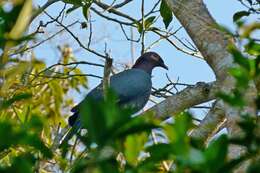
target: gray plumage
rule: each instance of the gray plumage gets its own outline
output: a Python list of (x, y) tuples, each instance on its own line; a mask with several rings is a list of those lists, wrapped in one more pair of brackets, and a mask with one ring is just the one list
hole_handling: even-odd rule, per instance
[[(150, 74), (140, 69), (130, 69), (114, 75), (110, 78), (110, 87), (117, 95), (119, 99), (117, 103), (121, 106), (127, 106), (132, 107), (137, 111), (138, 111), (144, 107), (148, 100), (151, 92), (152, 83)], [(103, 88), (102, 83), (95, 88), (90, 92), (87, 94), (86, 98), (91, 98), (96, 101), (102, 100), (103, 98)], [(71, 110), (73, 112), (77, 112), (84, 101), (82, 101), (82, 102)]]
[[(132, 69), (126, 70), (110, 77), (110, 86), (114, 91), (117, 95), (119, 100), (118, 101), (119, 106), (127, 107), (129, 106), (135, 110), (136, 112), (140, 110), (144, 107), (148, 100), (151, 92), (152, 87), (151, 76), (152, 70), (156, 67), (160, 67), (168, 69), (161, 58), (157, 53), (153, 52), (146, 52), (142, 56), (138, 58)], [(69, 124), (73, 127), (70, 134), (65, 137), (67, 141), (81, 126), (80, 123), (80, 116), (85, 116), (83, 115), (79, 116), (80, 108), (84, 101), (89, 98), (92, 98), (92, 100), (98, 101), (103, 99), (103, 87), (101, 82), (97, 87), (90, 91), (82, 102), (70, 110), (75, 113), (69, 118)]]

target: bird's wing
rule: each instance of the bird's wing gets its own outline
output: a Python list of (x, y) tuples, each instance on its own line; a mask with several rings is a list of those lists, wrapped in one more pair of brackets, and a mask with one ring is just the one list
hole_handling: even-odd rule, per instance
[(92, 98), (94, 100), (98, 101), (103, 99), (103, 91), (102, 84), (99, 84), (98, 86), (91, 90), (83, 100), (77, 105), (71, 109), (71, 112), (78, 112), (80, 107), (87, 98)]
[[(115, 75), (113, 75), (110, 79), (110, 86), (115, 93), (117, 94), (119, 101), (118, 101), (120, 105), (129, 104), (127, 103), (135, 102), (135, 100), (139, 101), (140, 102), (145, 102), (147, 101), (141, 99), (145, 99), (145, 97), (149, 97), (151, 89), (152, 84), (151, 83), (151, 75), (142, 70), (136, 69), (131, 69), (119, 73)], [(93, 99), (98, 101), (99, 100), (103, 99), (103, 90), (102, 83), (95, 88), (91, 91), (90, 91), (82, 102), (76, 106), (70, 111), (75, 112), (79, 111), (79, 109), (84, 100), (91, 97)]]
[(135, 107), (138, 107), (139, 110), (140, 105), (142, 108), (143, 103), (146, 103), (148, 98), (149, 97), (152, 85), (151, 82), (151, 77), (149, 74), (142, 70), (136, 69), (131, 69), (121, 73), (113, 78), (111, 78), (111, 88), (115, 91), (118, 96), (120, 105), (127, 105)]
[[(136, 69), (130, 69), (117, 74), (112, 76), (110, 79), (110, 86), (114, 91), (117, 95), (119, 100), (118, 103), (121, 105), (126, 106), (130, 106), (136, 109), (136, 111), (140, 110), (145, 105), (148, 100), (150, 93), (152, 85), (151, 82), (151, 75), (142, 70)], [(83, 101), (71, 110), (74, 113), (71, 118), (72, 123), (71, 121), (70, 125), (72, 125), (72, 129), (66, 136), (63, 141), (61, 146), (67, 143), (67, 142), (72, 136), (74, 134), (81, 128), (80, 123), (78, 116), (79, 110), (81, 106), (86, 99), (91, 98), (97, 100), (97, 101), (103, 99), (103, 90), (102, 83), (88, 93), (86, 97)]]

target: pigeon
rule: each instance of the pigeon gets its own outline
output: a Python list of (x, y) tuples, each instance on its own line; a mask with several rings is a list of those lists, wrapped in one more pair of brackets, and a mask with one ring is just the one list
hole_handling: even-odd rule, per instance
[[(135, 113), (141, 110), (149, 100), (150, 95), (152, 87), (152, 83), (151, 79), (152, 72), (155, 67), (161, 67), (167, 70), (169, 70), (162, 59), (157, 53), (153, 52), (146, 52), (138, 58), (132, 68), (121, 72), (111, 76), (110, 79), (110, 88), (114, 91), (118, 98), (118, 105), (124, 107), (130, 107), (134, 109)], [(75, 114), (69, 117), (68, 122), (71, 127), (77, 126), (76, 127), (73, 133), (75, 133), (81, 128), (80, 121), (80, 117), (85, 115), (79, 115), (81, 105), (85, 102), (83, 101), (90, 98), (92, 99), (90, 100), (99, 101), (103, 99), (103, 87), (102, 83), (101, 83), (87, 94), (84, 100), (70, 110)]]

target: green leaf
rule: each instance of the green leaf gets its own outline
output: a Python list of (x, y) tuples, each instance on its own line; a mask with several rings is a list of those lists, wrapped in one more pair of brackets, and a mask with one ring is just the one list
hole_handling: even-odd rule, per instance
[(32, 0), (26, 0), (21, 10), (14, 26), (11, 31), (10, 30), (9, 37), (12, 39), (19, 39), (23, 34), (26, 29), (27, 28), (30, 21), (30, 17), (27, 16), (31, 16), (32, 10)]
[(9, 172), (14, 172), (19, 173), (23, 172), (30, 173), (36, 172), (34, 170), (35, 164), (37, 159), (31, 154), (27, 153), (15, 157), (10, 159), (11, 163), (6, 167), (2, 167), (4, 166), (0, 165), (0, 172), (6, 173)]
[(141, 34), (143, 32), (143, 28), (142, 23), (141, 23), (137, 21), (134, 22), (136, 26), (139, 33)]
[(129, 117), (129, 119), (125, 119), (122, 121), (121, 121), (110, 130), (111, 131), (111, 135), (115, 137), (115, 138), (119, 138), (126, 137), (126, 136), (143, 132), (150, 132), (152, 129), (159, 128), (159, 125), (155, 124), (156, 123), (151, 121), (153, 120), (147, 120), (147, 117), (141, 116), (137, 116), (139, 117)]
[(168, 158), (169, 156), (173, 151), (173, 145), (169, 144), (159, 143), (161, 144), (154, 145), (150, 147), (149, 147), (145, 150), (150, 153), (151, 157), (152, 158), (156, 160), (157, 161), (163, 160)]
[(231, 68), (229, 71), (230, 74), (236, 78), (236, 84), (237, 88), (239, 88), (243, 89), (247, 88), (249, 83), (250, 77), (248, 73), (245, 69), (241, 68)]
[(84, 16), (87, 21), (89, 20), (89, 8), (91, 7), (93, 0), (90, 0), (86, 3), (87, 4), (82, 7), (82, 11)]
[(137, 27), (137, 29), (140, 34), (145, 30), (149, 30), (152, 24), (153, 24), (156, 17), (154, 16), (152, 16), (148, 17), (146, 20), (145, 18), (144, 24), (144, 28), (142, 22), (140, 22), (136, 21), (135, 23)]
[(156, 17), (157, 16), (152, 16), (148, 18), (145, 20), (145, 29), (148, 30), (152, 24), (153, 24)]
[(206, 160), (206, 164), (209, 170), (214, 172), (218, 172), (218, 170), (222, 167), (223, 167), (227, 157), (228, 145), (228, 140), (226, 135), (221, 135), (221, 136), (211, 142), (205, 151), (204, 156), (205, 154)]
[(0, 7), (0, 48), (3, 48), (5, 44), (7, 39), (7, 34), (5, 33), (9, 33), (13, 27), (16, 22), (21, 11), (23, 7), (24, 3), (24, 2), (21, 1), (21, 2), (14, 4), (12, 5), (14, 5), (11, 11), (7, 12), (3, 9), (2, 4)]
[(250, 68), (251, 66), (248, 60), (249, 59), (245, 57), (238, 49), (233, 46), (230, 46), (229, 49), (230, 53), (233, 55), (234, 59), (235, 62), (249, 71), (250, 71)]
[(103, 99), (103, 95), (102, 93), (98, 99), (92, 98), (86, 99), (80, 106), (80, 113), (83, 125), (83, 127), (87, 129), (88, 131), (88, 135), (91, 141), (99, 145), (103, 145), (110, 140), (111, 140), (110, 135), (109, 133), (111, 129), (115, 129), (115, 126), (119, 126), (129, 121), (129, 118), (131, 118), (131, 114), (125, 112), (118, 108), (117, 104), (117, 98), (110, 89), (109, 91), (108, 89), (108, 93), (106, 101)]
[(260, 160), (258, 159), (259, 160), (252, 162), (254, 163), (251, 163), (247, 170), (247, 173), (255, 173), (259, 171), (260, 169)]
[(70, 172), (73, 173), (83, 173), (87, 172), (94, 173), (106, 173), (104, 172), (113, 173), (119, 173), (119, 169), (118, 168), (119, 166), (117, 161), (113, 158), (111, 158), (104, 160), (86, 159), (81, 159), (74, 164)]
[(245, 45), (245, 49), (247, 52), (248, 53), (252, 55), (256, 56), (260, 55), (260, 44), (255, 42), (251, 40), (248, 44)]
[[(36, 116), (34, 116), (31, 121), (30, 121), (23, 125), (15, 123), (8, 121), (0, 122), (0, 137), (1, 139), (5, 139), (5, 143), (0, 143), (0, 151), (7, 149), (11, 147), (14, 149), (18, 146), (21, 147), (25, 147), (25, 148), (29, 146), (33, 147), (35, 152), (36, 151), (41, 152), (45, 158), (50, 158), (52, 157), (52, 153), (51, 151), (44, 143), (40, 138), (40, 134), (42, 130), (42, 122), (40, 122), (40, 119)], [(31, 150), (26, 150), (29, 151)]]
[(32, 97), (32, 94), (28, 93), (21, 93), (19, 94), (18, 94), (7, 100), (5, 100), (0, 104), (0, 108), (3, 109), (7, 108), (13, 104), (14, 102), (23, 100), (28, 99)]
[(150, 156), (140, 163), (137, 168), (140, 172), (158, 172), (158, 163), (162, 162), (160, 161), (164, 161), (171, 158), (170, 157), (172, 154), (173, 156), (173, 145), (169, 144), (161, 143), (147, 147), (145, 151), (149, 153)]
[(192, 152), (190, 144), (190, 137), (188, 136), (188, 132), (192, 126), (192, 118), (190, 114), (185, 112), (183, 113), (178, 114), (180, 115), (175, 116), (174, 122), (173, 124), (165, 125), (164, 129), (169, 141), (172, 146), (173, 147), (172, 152), (178, 161), (179, 162), (183, 164), (189, 163), (192, 159), (192, 155), (191, 152)]
[(173, 18), (172, 12), (168, 5), (167, 4), (165, 0), (162, 0), (160, 8), (160, 13), (163, 19), (164, 25), (165, 23), (165, 28), (167, 29)]
[(250, 12), (246, 11), (238, 11), (240, 12), (236, 12), (233, 16), (233, 21), (236, 22), (240, 19), (245, 16), (249, 16), (250, 14)]
[(218, 93), (217, 96), (229, 104), (235, 107), (237, 107), (242, 108), (245, 104), (245, 103), (240, 92), (238, 91), (233, 91), (233, 94)]
[(100, 144), (100, 145), (105, 143), (109, 137), (107, 136), (106, 138), (105, 134), (107, 130), (106, 119), (105, 115), (104, 114), (104, 110), (102, 107), (102, 102), (95, 101), (92, 99), (86, 99), (88, 100), (84, 100), (84, 101), (80, 108), (80, 113), (82, 122), (82, 126), (88, 130), (88, 136), (93, 143)]
[(142, 150), (143, 152), (145, 144), (146, 143), (148, 139), (148, 135), (145, 133), (141, 133), (143, 134), (134, 135), (130, 135), (126, 137), (126, 140), (124, 144), (125, 148), (125, 155), (126, 159), (131, 165), (136, 166), (138, 162), (138, 158)]

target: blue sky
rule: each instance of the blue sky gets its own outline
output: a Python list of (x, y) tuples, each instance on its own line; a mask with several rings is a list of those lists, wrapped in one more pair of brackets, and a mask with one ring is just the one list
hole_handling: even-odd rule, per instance
[[(192, 57), (177, 50), (166, 41), (162, 41), (150, 50), (158, 52), (169, 67), (169, 71), (165, 71), (164, 69), (156, 69), (153, 73), (153, 85), (156, 87), (162, 87), (167, 83), (166, 72), (174, 82), (179, 78), (179, 82), (191, 84), (202, 81), (207, 82), (215, 80), (214, 74), (207, 64), (203, 60)], [(130, 48), (130, 43), (126, 41), (120, 29), (119, 25), (108, 22), (94, 15), (93, 16), (93, 26), (94, 36), (93, 34), (94, 41), (91, 47), (103, 53), (106, 42), (108, 48), (115, 63), (131, 63)], [(46, 61), (48, 65), (58, 62), (60, 55), (56, 48), (59, 45), (69, 44), (75, 51), (74, 53), (77, 60), (84, 60), (86, 61), (103, 63), (99, 58), (81, 49), (69, 34), (64, 33), (59, 36), (35, 49), (36, 56)], [(204, 0), (211, 14), (219, 24), (221, 24), (233, 30), (235, 29), (232, 21), (232, 17), (235, 12), (244, 9), (237, 0)], [(130, 15), (132, 15), (137, 18), (140, 18), (140, 0), (136, 0), (128, 6), (120, 9)], [(71, 30), (80, 38), (82, 42), (87, 43), (88, 37), (88, 31), (80, 29), (80, 25), (75, 25)], [(76, 10), (65, 18), (64, 22), (68, 24), (76, 20), (84, 21), (84, 17), (82, 15), (80, 10)], [(94, 73), (102, 76), (102, 69), (90, 67), (82, 64), (81, 69), (87, 73)], [(47, 12), (55, 16), (60, 11), (56, 10), (62, 8), (63, 4), (61, 3), (57, 3), (48, 8)], [(37, 18), (30, 29), (32, 31), (34, 30), (40, 20), (46, 21), (50, 19), (43, 15)], [(183, 28), (177, 35), (181, 40), (190, 39)], [(54, 25), (47, 29), (48, 34), (57, 32), (60, 28)], [(89, 78), (89, 87), (92, 88), (100, 81), (93, 78)], [(147, 43), (154, 41), (157, 37), (152, 34), (148, 34), (146, 40)], [(135, 60), (140, 54), (140, 44), (135, 44)], [(175, 17), (170, 27), (177, 29), (180, 25)], [(79, 95), (75, 95), (74, 92), (76, 102), (82, 99), (87, 91), (83, 91), (83, 94)], [(145, 1), (145, 7), (149, 10), (151, 5), (147, 2), (157, 2), (154, 0), (150, 1)], [(40, 0), (36, 3), (41, 5), (47, 1)], [(158, 26), (163, 27), (162, 23), (158, 22)], [(112, 2), (107, 0), (102, 2)], [(45, 37), (39, 36), (40, 39)], [(118, 64), (117, 66), (122, 70)]]

